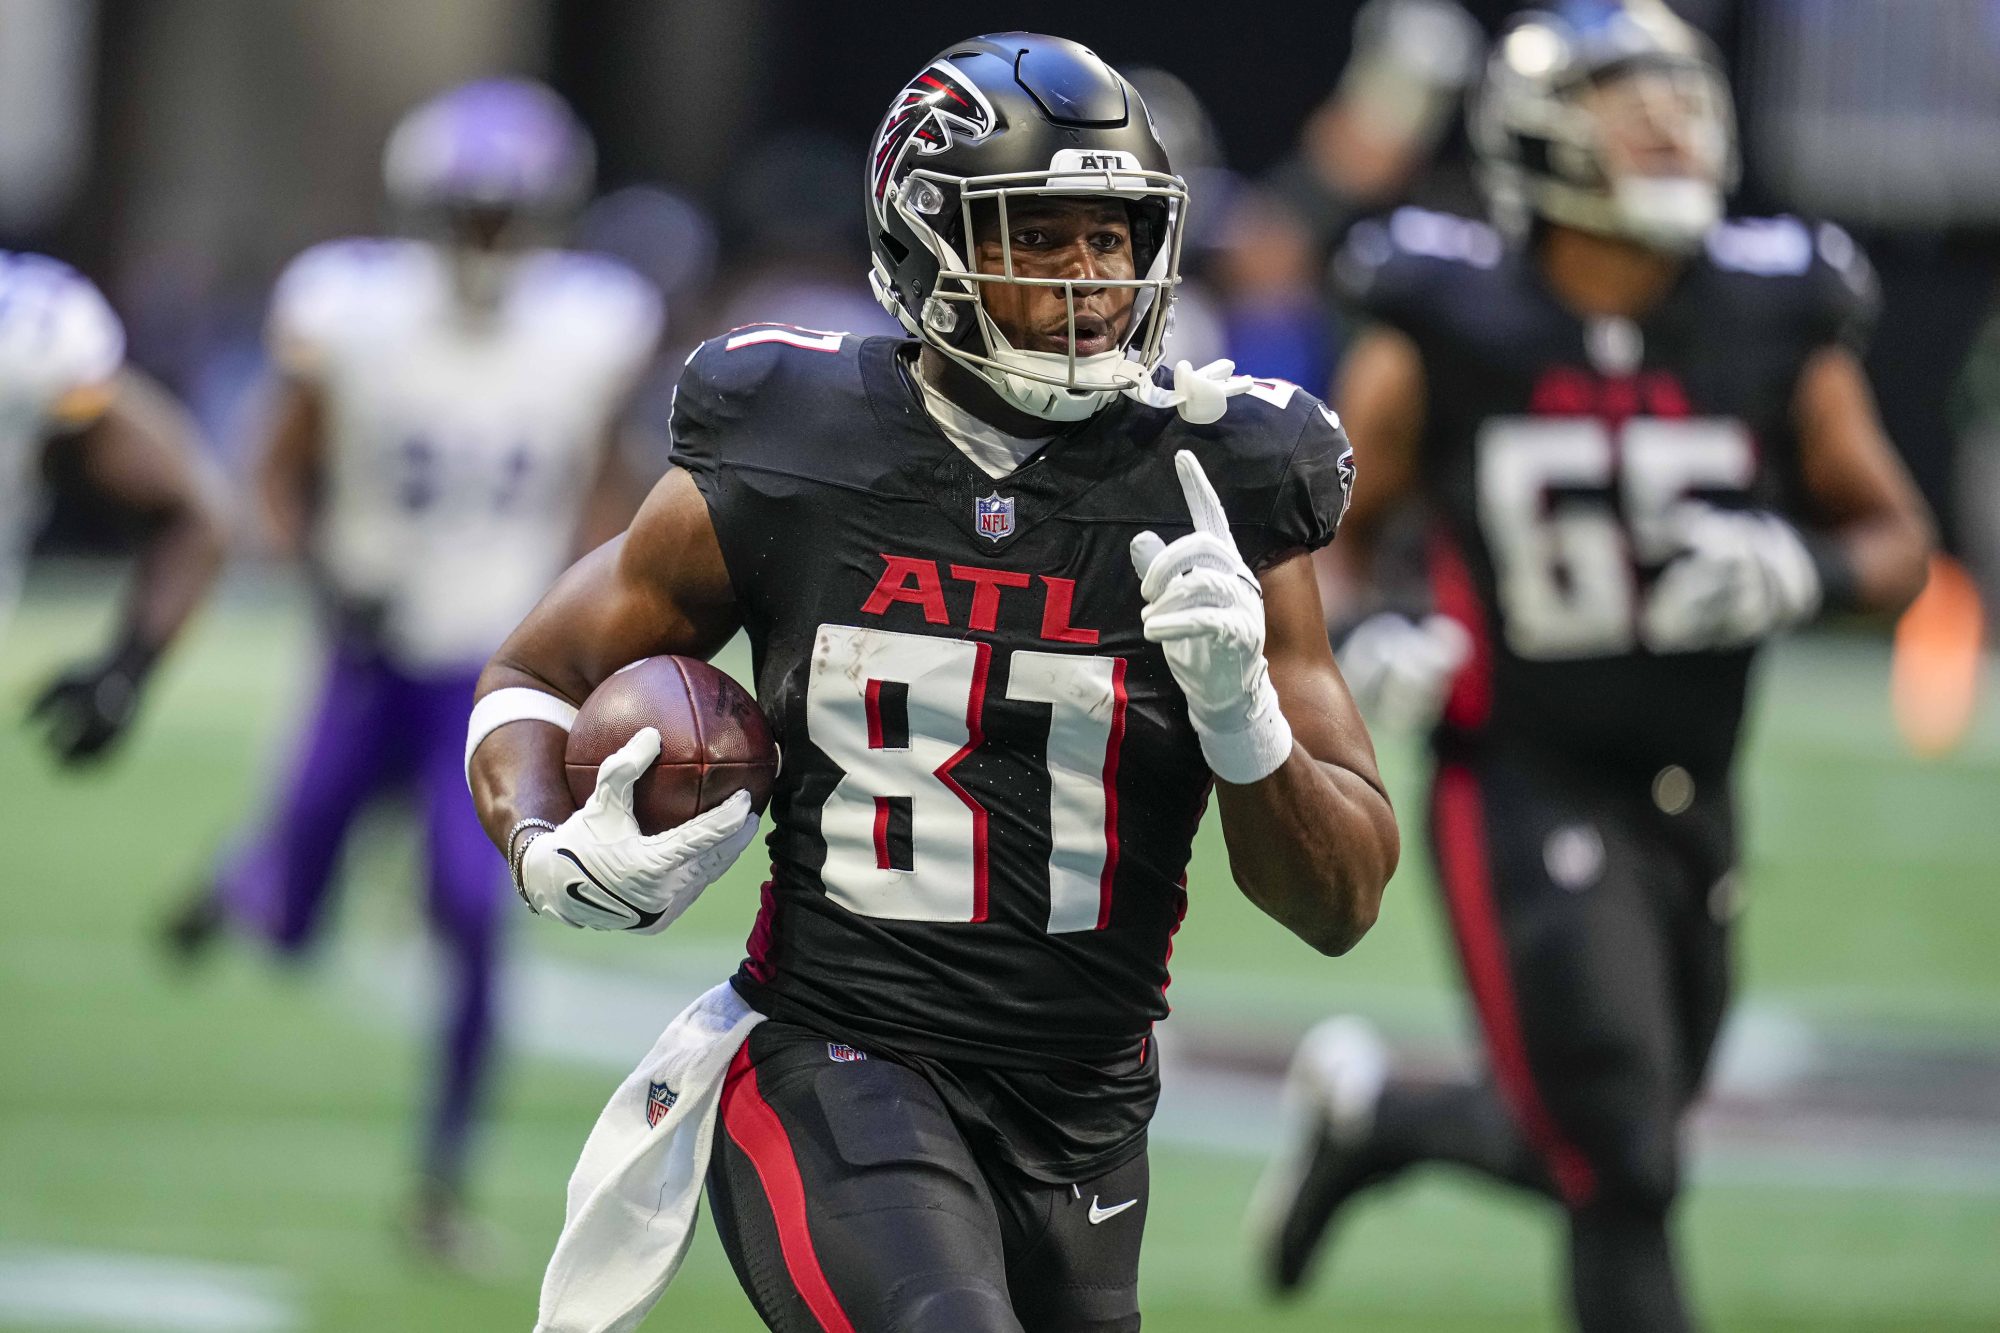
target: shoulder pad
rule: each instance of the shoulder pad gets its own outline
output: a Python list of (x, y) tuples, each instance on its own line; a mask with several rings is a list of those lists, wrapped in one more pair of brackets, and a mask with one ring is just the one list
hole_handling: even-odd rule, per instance
[(1504, 242), (1496, 229), (1484, 221), (1415, 207), (1404, 207), (1393, 211), (1387, 222), (1388, 239), (1393, 248), (1409, 256), (1428, 258), (1484, 269), (1496, 267), (1505, 253)]
[(665, 311), (657, 289), (635, 271), (613, 258), (581, 252), (547, 251), (535, 256), (522, 279), (519, 297), (540, 322), (553, 323), (564, 339), (601, 349), (602, 353), (619, 361), (650, 360), (663, 330)]
[[(863, 338), (846, 332), (806, 329), (784, 324), (754, 324), (740, 327), (702, 343), (688, 357), (674, 391), (669, 420), (676, 458), (699, 475), (703, 458), (712, 460), (725, 443), (722, 431), (747, 419), (753, 410), (770, 411), (777, 407), (758, 396), (767, 386), (796, 385), (805, 393), (813, 392), (804, 381), (835, 371), (846, 372)], [(800, 410), (811, 412), (802, 402)]]
[(863, 340), (846, 332), (805, 329), (785, 324), (755, 324), (738, 327), (701, 344), (688, 358), (682, 384), (724, 395), (756, 388), (791, 365), (808, 375), (825, 368), (821, 363), (839, 361)]
[(1705, 244), (1707, 258), (1718, 270), (1777, 281), (1787, 286), (1797, 299), (1785, 307), (1792, 317), (1803, 320), (1812, 343), (1841, 342), (1857, 347), (1865, 343), (1879, 301), (1873, 271), (1863, 251), (1844, 230), (1829, 222), (1811, 222), (1794, 216), (1730, 219), (1711, 229)]
[(1720, 269), (1763, 276), (1795, 276), (1804, 274), (1813, 258), (1813, 242), (1809, 229), (1800, 219), (1788, 216), (1761, 218), (1745, 218), (1724, 220), (1709, 230), (1704, 242), (1709, 261)]
[(1828, 221), (1815, 226), (1815, 261), (1809, 272), (1814, 287), (1811, 309), (1815, 317), (1815, 330), (1821, 341), (1842, 343), (1859, 352), (1866, 346), (1879, 313), (1880, 299), (1876, 275), (1863, 249), (1842, 228)]
[(281, 298), (288, 288), (307, 289), (323, 286), (351, 287), (391, 280), (416, 260), (419, 251), (413, 243), (397, 239), (356, 237), (339, 239), (317, 244), (300, 253), (287, 266), (277, 282)]
[(571, 300), (594, 308), (626, 312), (638, 310), (657, 310), (662, 302), (654, 286), (630, 267), (610, 257), (581, 252), (551, 251), (537, 257), (526, 280), (539, 298)]
[(846, 340), (856, 336), (847, 332), (808, 329), (786, 324), (771, 323), (741, 326), (712, 341), (721, 343), (724, 353), (739, 352), (747, 348), (770, 345), (789, 347), (820, 353), (838, 353), (842, 351)]
[(1292, 552), (1317, 549), (1331, 541), (1348, 503), (1353, 476), (1353, 455), (1336, 413), (1314, 394), (1289, 381), (1259, 377), (1247, 392), (1232, 398), (1223, 419), (1211, 426), (1191, 428), (1197, 439), (1207, 440), (1200, 451), (1238, 529), (1238, 541), (1247, 562), (1260, 571)]
[(324, 354), (326, 344), (346, 330), (365, 331), (373, 326), (377, 301), (407, 299), (428, 261), (416, 243), (387, 238), (351, 238), (322, 243), (302, 252), (285, 269), (274, 288), (268, 320), (268, 338), (274, 357), (289, 370), (306, 370)]
[(1409, 329), (1422, 322), (1440, 287), (1455, 284), (1466, 270), (1489, 271), (1497, 268), (1507, 252), (1503, 238), (1491, 225), (1472, 219), (1406, 206), (1384, 218), (1357, 222), (1333, 260), (1332, 273), (1335, 287), (1345, 300), (1369, 316)]
[(861, 341), (856, 335), (838, 331), (812, 330), (776, 323), (744, 325), (701, 343), (688, 357), (683, 382), (691, 377), (701, 384), (731, 390), (756, 387), (791, 359), (807, 352), (819, 357), (836, 357)]

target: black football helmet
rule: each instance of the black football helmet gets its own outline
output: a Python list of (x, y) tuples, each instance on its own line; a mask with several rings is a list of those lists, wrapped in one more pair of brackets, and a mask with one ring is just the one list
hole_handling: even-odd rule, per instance
[[(1468, 108), (1469, 129), (1496, 217), (1508, 230), (1519, 230), (1535, 217), (1672, 251), (1693, 247), (1721, 215), (1724, 195), (1735, 183), (1738, 169), (1731, 103), (1719, 58), (1704, 37), (1658, 0), (1541, 0), (1540, 6), (1517, 16), (1492, 49), (1483, 83)], [(1675, 148), (1676, 168), (1662, 173), (1620, 151), (1635, 139), (1669, 143)]]
[[(1176, 288), (1187, 197), (1133, 85), (1085, 47), (1063, 39), (1018, 31), (975, 38), (946, 47), (899, 93), (874, 137), (867, 165), (866, 206), (872, 253), (871, 285), (878, 299), (909, 333), (982, 376), (1010, 404), (1050, 420), (1079, 420), (1148, 382), (1161, 356)], [(1006, 221), (1009, 203), (1033, 196), (1102, 196), (1126, 202), (1138, 277), (1124, 280), (1033, 278), (1017, 276)], [(1067, 354), (1014, 349), (988, 315), (979, 293), (988, 282), (1062, 288), (1070, 309), (1072, 334)], [(1075, 289), (1135, 288), (1133, 318), (1121, 347), (1081, 359), (1074, 352)], [(1002, 273), (978, 272), (973, 249), (975, 207), (996, 209), (1005, 248)]]

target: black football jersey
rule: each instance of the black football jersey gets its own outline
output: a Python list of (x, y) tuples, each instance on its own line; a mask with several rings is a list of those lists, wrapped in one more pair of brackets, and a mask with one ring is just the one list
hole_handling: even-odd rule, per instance
[(1720, 224), (1658, 307), (1640, 321), (1583, 319), (1561, 304), (1546, 285), (1533, 255), (1480, 222), (1408, 208), (1353, 231), (1334, 273), (1362, 312), (1409, 335), (1426, 371), (1419, 479), (1435, 520), (1430, 565), (1436, 606), (1473, 630), (1474, 657), (1455, 683), (1437, 739), (1447, 752), (1503, 745), (1598, 769), (1647, 777), (1673, 764), (1698, 777), (1725, 778), (1740, 728), (1752, 650), (1694, 651), (1660, 638), (1645, 617), (1646, 596), (1662, 568), (1682, 549), (1676, 507), (1691, 502), (1779, 511), (1804, 526), (1793, 411), (1796, 384), (1807, 358), (1825, 345), (1860, 341), (1871, 313), (1872, 281), (1863, 256), (1839, 229), (1786, 217)]
[(1123, 399), (1057, 439), (1005, 479), (989, 478), (940, 433), (919, 404), (912, 341), (754, 325), (701, 346), (683, 371), (672, 415), (675, 458), (705, 495), (754, 655), (757, 693), (784, 755), (770, 807), (772, 876), (737, 985), (754, 1006), (858, 1048), (923, 1067), (970, 1129), (1021, 1171), (1053, 1182), (1085, 1177), (1138, 1150), (1158, 1092), (1148, 1027), (1164, 1015), (1170, 942), (1186, 907), (1185, 869), (1211, 779), (1162, 651), (1142, 638), (1139, 587), (1127, 546), (1149, 527), (1168, 540), (1192, 530), (1172, 457), (1192, 449), (1221, 495), (1245, 559), (1256, 569), (1331, 540), (1352, 469), (1338, 422), (1313, 396), (1285, 382), (1261, 381), (1209, 427)]

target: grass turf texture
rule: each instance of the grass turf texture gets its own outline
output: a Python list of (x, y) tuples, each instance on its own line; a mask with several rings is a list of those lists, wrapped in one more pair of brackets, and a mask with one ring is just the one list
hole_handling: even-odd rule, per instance
[[(315, 663), (297, 603), (268, 589), (236, 590), (168, 666), (135, 744), (102, 774), (58, 777), (13, 721), (46, 671), (97, 643), (104, 589), (46, 582), (7, 632), (0, 658), (0, 774), (8, 872), (0, 953), (0, 1242), (227, 1261), (285, 1275), (309, 1330), (525, 1329), (575, 1151), (614, 1079), (610, 1072), (517, 1057), (505, 1068), (475, 1201), (498, 1235), (497, 1275), (485, 1282), (443, 1277), (414, 1264), (394, 1227), (414, 1153), (414, 1109), (427, 1079), (428, 1036), (402, 1033), (319, 973), (288, 974), (237, 949), (200, 977), (176, 978), (152, 945), (156, 921), (278, 775), (287, 723), (309, 697)], [(1749, 917), (1741, 949), (1748, 993), (1820, 1020), (1917, 1044), (1999, 1031), (2000, 733), (1991, 704), (1975, 741), (1954, 761), (1926, 766), (1904, 757), (1889, 731), (1878, 650), (1839, 643), (1787, 647), (1770, 668), (1747, 776)], [(1237, 1222), (1258, 1163), (1238, 1155), (1156, 1147), (1144, 1286), (1148, 1330), (1528, 1330), (1554, 1327), (1561, 1260), (1556, 1222), (1534, 1204), (1427, 1175), (1360, 1210), (1302, 1303), (1272, 1311), (1254, 1300)], [(1680, 1217), (1688, 1267), (1717, 1330), (1958, 1330), (2000, 1322), (2000, 1184), (1974, 1182), (1949, 1190), (1737, 1171), (1734, 1159), (1703, 1173)], [(1230, 888), (1213, 819), (1191, 875), (1195, 903), (1176, 947), (1174, 1001), (1185, 1022), (1295, 1029), (1326, 1011), (1355, 1004), (1420, 1029), (1457, 1024), (1459, 1013), (1416, 827), (1381, 926), (1349, 959), (1321, 960), (1263, 919)], [(405, 828), (389, 819), (375, 848), (349, 860), (338, 949), (361, 950), (418, 926)], [(754, 1328), (707, 1224), (654, 1325), (663, 1328)], [(644, 941), (563, 932), (521, 918), (513, 945), (627, 973), (665, 972)], [(677, 943), (735, 947), (753, 914), (755, 871), (742, 866), (675, 927)], [(1405, 813), (1421, 809), (1408, 745), (1386, 754)]]

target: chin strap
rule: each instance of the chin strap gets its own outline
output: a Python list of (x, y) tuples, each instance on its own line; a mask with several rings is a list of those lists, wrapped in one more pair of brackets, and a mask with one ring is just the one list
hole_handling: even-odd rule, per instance
[(1183, 419), (1193, 424), (1210, 424), (1220, 419), (1226, 411), (1228, 399), (1249, 390), (1254, 377), (1234, 374), (1235, 362), (1222, 358), (1195, 370), (1187, 360), (1179, 361), (1174, 368), (1172, 389), (1166, 388), (1157, 383), (1132, 361), (1125, 364), (1141, 372), (1134, 386), (1123, 391), (1126, 396), (1153, 408), (1174, 408)]

